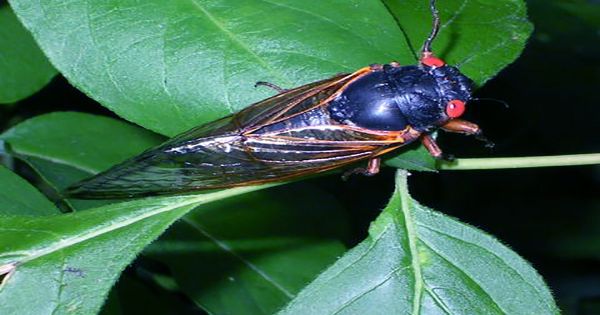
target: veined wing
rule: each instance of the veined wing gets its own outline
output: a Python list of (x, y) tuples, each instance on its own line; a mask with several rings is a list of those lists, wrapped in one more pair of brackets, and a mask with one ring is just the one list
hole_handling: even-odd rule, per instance
[[(400, 146), (404, 140), (386, 139), (380, 134), (376, 135), (355, 130), (346, 134), (346, 140), (319, 140), (282, 136), (265, 135), (255, 136), (234, 135), (203, 138), (183, 146), (157, 148), (125, 162), (107, 171), (71, 187), (68, 192), (68, 196), (95, 199), (134, 197), (248, 185), (277, 181), (299, 176), (317, 173), (383, 153)], [(345, 126), (334, 127), (333, 133), (343, 134)], [(326, 135), (330, 135), (332, 130), (327, 130)]]

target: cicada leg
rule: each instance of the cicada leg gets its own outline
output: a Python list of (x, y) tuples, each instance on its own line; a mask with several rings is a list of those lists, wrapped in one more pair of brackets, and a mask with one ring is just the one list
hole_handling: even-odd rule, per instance
[(279, 86), (269, 82), (263, 81), (257, 81), (254, 86), (256, 87), (261, 86), (266, 86), (271, 88), (275, 90), (279, 93), (282, 93), (288, 91), (288, 89), (286, 89), (279, 87)]
[(459, 119), (452, 119), (440, 128), (446, 131), (455, 133), (459, 133), (467, 135), (472, 135), (478, 140), (485, 142), (485, 146), (489, 148), (493, 148), (495, 144), (484, 136), (482, 131), (479, 126), (471, 122)]
[(357, 168), (350, 170), (346, 172), (341, 176), (344, 181), (348, 179), (351, 175), (356, 174), (361, 174), (367, 176), (371, 176), (375, 175), (379, 172), (381, 163), (381, 159), (379, 158), (373, 158), (369, 160), (366, 168)]
[(428, 151), (434, 158), (448, 161), (452, 161), (454, 160), (454, 156), (449, 154), (444, 154), (443, 152), (435, 141), (430, 135), (424, 134), (425, 135), (421, 135), (421, 141), (422, 143)]

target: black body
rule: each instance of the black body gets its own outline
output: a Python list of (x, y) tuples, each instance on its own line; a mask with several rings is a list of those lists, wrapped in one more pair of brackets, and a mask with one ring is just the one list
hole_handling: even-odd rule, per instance
[(451, 100), (460, 100), (466, 103), (471, 96), (472, 81), (458, 71), (455, 67), (447, 66), (436, 68), (419, 65), (415, 65), (396, 67), (389, 65), (384, 65), (381, 70), (373, 72), (362, 77), (350, 85), (335, 99), (329, 104), (328, 109), (332, 118), (339, 123), (352, 125), (373, 130), (398, 131), (403, 130), (409, 125), (414, 129), (421, 132), (426, 132), (438, 127), (442, 123), (448, 120), (445, 110), (447, 103)]

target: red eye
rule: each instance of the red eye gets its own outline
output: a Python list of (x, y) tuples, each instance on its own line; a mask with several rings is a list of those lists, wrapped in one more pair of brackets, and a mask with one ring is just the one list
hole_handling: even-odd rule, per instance
[(427, 66), (435, 68), (444, 66), (445, 64), (446, 63), (442, 60), (438, 58), (431, 56), (426, 56), (421, 59), (421, 63)]
[(464, 113), (465, 109), (465, 104), (463, 101), (455, 99), (448, 102), (446, 109), (446, 114), (451, 118), (455, 118), (459, 117)]

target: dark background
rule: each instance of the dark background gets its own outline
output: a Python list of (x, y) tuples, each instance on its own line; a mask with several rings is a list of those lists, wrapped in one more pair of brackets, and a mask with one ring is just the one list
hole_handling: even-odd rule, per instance
[[(413, 173), (410, 179), (412, 196), (422, 203), (491, 233), (531, 262), (549, 284), (565, 314), (600, 314), (600, 167), (596, 166), (508, 170), (448, 171), (437, 173)], [(528, 0), (530, 17), (536, 29), (522, 56), (479, 90), (475, 96), (499, 99), (509, 103), (509, 109), (494, 101), (482, 101), (471, 104), (465, 118), (477, 122), (497, 145), (491, 152), (473, 139), (455, 135), (440, 134), (440, 144), (446, 151), (461, 157), (527, 156), (600, 152), (598, 137), (600, 133), (600, 1)], [(310, 183), (332, 192), (351, 212), (354, 234), (347, 242), (350, 247), (365, 237), (368, 225), (387, 201), (393, 188), (393, 169), (387, 169), (374, 178), (356, 177), (342, 183), (337, 175), (310, 180)], [(42, 91), (13, 107), (0, 107), (0, 131), (31, 116), (53, 111), (73, 110), (113, 115), (69, 85), (64, 78), (58, 77)]]

